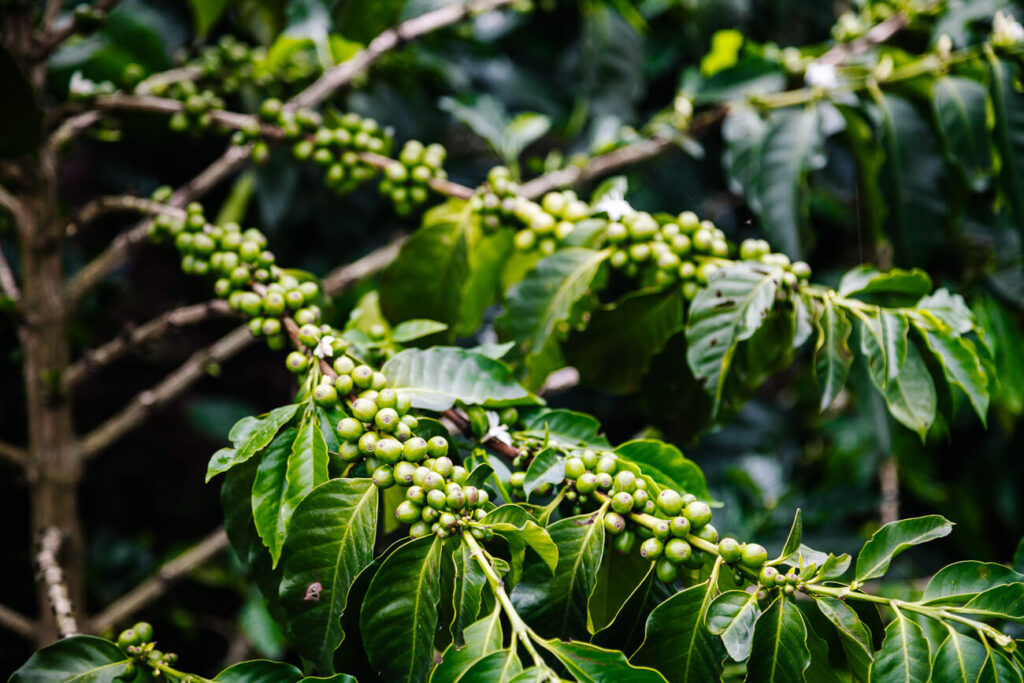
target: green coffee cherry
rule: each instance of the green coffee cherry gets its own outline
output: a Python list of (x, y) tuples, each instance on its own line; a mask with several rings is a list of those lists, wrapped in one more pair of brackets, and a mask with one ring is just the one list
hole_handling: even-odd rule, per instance
[(749, 543), (744, 545), (742, 549), (741, 562), (750, 569), (759, 569), (767, 560), (768, 556), (767, 551), (762, 545), (754, 543)]
[(719, 553), (725, 562), (731, 564), (738, 562), (741, 558), (743, 554), (743, 549), (740, 543), (733, 538), (726, 537), (721, 539), (718, 545)]
[(286, 358), (286, 366), (292, 373), (299, 374), (304, 372), (308, 369), (309, 359), (305, 355), (297, 351), (292, 351)]
[(673, 538), (665, 544), (665, 557), (676, 564), (686, 561), (692, 554), (692, 547), (684, 540), (677, 538)]
[(632, 550), (635, 545), (636, 539), (636, 535), (633, 531), (627, 530), (614, 537), (613, 546), (617, 552), (623, 555), (628, 555)]
[(447, 455), (448, 449), (448, 442), (444, 437), (438, 436), (434, 436), (427, 442), (427, 452), (429, 456), (437, 458)]
[(680, 516), (676, 516), (670, 522), (670, 532), (672, 536), (679, 538), (684, 538), (691, 532), (691, 523), (686, 517)]
[(661, 541), (655, 538), (649, 538), (641, 544), (640, 551), (641, 556), (649, 560), (656, 560), (663, 554), (664, 547)]
[(396, 508), (396, 516), (399, 521), (406, 524), (412, 524), (420, 520), (421, 516), (421, 509), (409, 500), (404, 500)]
[(674, 582), (678, 576), (678, 568), (676, 564), (672, 562), (667, 558), (661, 558), (656, 564), (656, 575), (659, 581), (669, 584)]
[(381, 465), (374, 470), (372, 478), (375, 485), (379, 488), (384, 489), (389, 488), (395, 484), (392, 467), (385, 465)]
[(616, 535), (623, 533), (626, 528), (626, 522), (622, 515), (616, 512), (606, 512), (603, 518), (603, 522), (607, 532)]
[(333, 407), (338, 401), (338, 396), (336, 388), (328, 384), (319, 384), (313, 393), (313, 400), (319, 405), (325, 407)]
[(693, 529), (698, 529), (708, 523), (712, 517), (712, 512), (710, 507), (705, 503), (699, 501), (695, 501), (688, 504), (683, 512), (683, 514), (690, 522)]
[(673, 517), (679, 514), (683, 507), (682, 498), (676, 491), (669, 489), (665, 489), (660, 492), (657, 499), (657, 506), (662, 513), (668, 516)]
[(374, 401), (364, 398), (358, 398), (352, 402), (351, 408), (353, 416), (357, 419), (363, 422), (370, 422), (374, 420), (378, 410), (376, 403)]
[(403, 455), (403, 447), (401, 443), (393, 438), (384, 438), (377, 441), (375, 452), (375, 456), (379, 458), (383, 463), (393, 464), (397, 463)]

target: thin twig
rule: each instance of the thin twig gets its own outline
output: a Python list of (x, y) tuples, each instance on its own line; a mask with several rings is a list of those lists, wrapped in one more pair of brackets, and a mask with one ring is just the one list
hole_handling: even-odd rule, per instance
[(150, 94), (155, 87), (167, 85), (186, 80), (193, 80), (198, 78), (203, 74), (199, 67), (191, 65), (187, 65), (166, 71), (154, 74), (148, 77), (142, 81), (134, 88), (134, 92), (141, 95)]
[(167, 333), (172, 329), (195, 324), (217, 317), (230, 315), (231, 311), (226, 301), (219, 299), (215, 299), (204, 303), (181, 307), (167, 312), (137, 327), (130, 327), (113, 339), (94, 349), (86, 351), (80, 359), (65, 369), (63, 377), (65, 389), (71, 389), (85, 378), (99, 369), (116, 361), (129, 351)]
[(510, 4), (515, 0), (471, 0), (464, 2), (452, 2), (436, 10), (422, 14), (384, 31), (372, 40), (366, 48), (341, 64), (327, 71), (318, 79), (288, 103), (291, 108), (314, 106), (325, 100), (334, 92), (360, 75), (383, 54), (410, 41), (432, 32), (459, 22), (472, 14), (486, 12)]
[[(350, 65), (361, 64), (360, 69), (370, 64), (386, 51), (385, 44), (391, 49), (405, 42), (460, 21), (471, 13), (495, 8), (508, 4), (514, 0), (482, 0), (482, 1), (448, 5), (432, 12), (426, 13), (385, 31), (371, 42), (367, 48), (342, 64), (329, 70), (307, 88), (286, 103), (288, 108), (317, 105), (357, 75)], [(123, 263), (131, 249), (145, 240), (149, 221), (147, 220), (122, 233), (108, 247), (70, 279), (67, 292), (69, 301), (73, 304), (108, 274)], [(182, 206), (206, 193), (212, 187), (237, 170), (249, 156), (251, 145), (240, 146), (231, 145), (222, 156), (190, 182), (176, 191), (170, 203), (176, 206)]]
[(356, 261), (333, 270), (322, 279), (323, 290), (329, 295), (333, 296), (347, 289), (353, 284), (386, 268), (397, 256), (405, 240), (404, 235), (372, 251)]
[(94, 457), (144, 421), (148, 415), (179, 397), (205, 375), (210, 366), (228, 360), (250, 345), (256, 339), (250, 334), (247, 324), (237, 328), (207, 348), (197, 351), (182, 365), (154, 387), (138, 394), (119, 412), (84, 437), (80, 445), (81, 456), (86, 460)]
[(0, 441), (0, 457), (18, 465), (24, 466), (28, 461), (28, 454), (24, 449), (8, 443)]
[(0, 625), (30, 641), (35, 638), (35, 625), (33, 621), (19, 613), (3, 605), (0, 605)]
[(874, 46), (883, 43), (909, 24), (908, 18), (902, 13), (897, 13), (873, 27), (863, 35), (848, 43), (837, 44), (816, 60), (821, 63), (830, 64), (837, 66), (845, 61), (851, 56), (862, 53)]
[(56, 527), (46, 527), (39, 538), (39, 548), (36, 556), (40, 577), (46, 586), (48, 598), (55, 617), (58, 633), (62, 638), (78, 633), (78, 627), (72, 604), (69, 597), (63, 570), (59, 561), (59, 553), (63, 538), (60, 530)]
[(113, 628), (165, 594), (171, 585), (201, 566), (228, 547), (228, 538), (224, 528), (220, 527), (192, 547), (161, 566), (155, 574), (109, 605), (98, 615), (89, 622), (89, 630), (95, 633), (101, 633)]
[[(72, 19), (61, 27), (49, 31), (38, 38), (33, 58), (38, 61), (45, 59), (65, 41), (77, 32), (79, 28), (73, 18)], [(90, 7), (93, 11), (104, 13), (108, 12), (118, 4), (119, 0), (99, 0)]]

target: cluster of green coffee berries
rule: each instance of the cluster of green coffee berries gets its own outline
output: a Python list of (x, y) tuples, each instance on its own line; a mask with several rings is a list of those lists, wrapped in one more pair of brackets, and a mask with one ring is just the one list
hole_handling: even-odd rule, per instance
[(514, 213), (517, 201), (518, 184), (512, 180), (509, 169), (503, 166), (497, 166), (491, 168), (488, 174), (486, 183), (478, 189), (476, 193), (470, 201), (470, 208), (479, 216), (481, 225), (484, 231), (490, 233), (495, 231), (504, 226), (514, 226), (519, 225)]
[(623, 555), (632, 552), (639, 542), (639, 554), (654, 563), (657, 578), (666, 583), (674, 582), (682, 568), (699, 570), (710, 555), (689, 541), (692, 537), (720, 546), (719, 554), (728, 553), (730, 557), (725, 561), (740, 562), (752, 569), (761, 567), (767, 559), (766, 549), (756, 544), (741, 544), (730, 538), (720, 539), (717, 529), (711, 524), (712, 512), (710, 506), (688, 493), (683, 493), (667, 488), (659, 490), (648, 480), (623, 463), (616, 454), (586, 449), (571, 456), (565, 460), (565, 474), (570, 487), (565, 495), (573, 515), (600, 505), (604, 507), (603, 526), (613, 538), (613, 547)]
[[(117, 644), (125, 654), (155, 669), (160, 665), (173, 665), (179, 657), (174, 653), (165, 653), (155, 648), (154, 633), (153, 627), (148, 622), (138, 622), (132, 627), (121, 632), (117, 639)], [(134, 666), (120, 676), (120, 680), (134, 680), (139, 671)]]
[(213, 91), (209, 89), (198, 91), (192, 81), (183, 81), (176, 84), (175, 99), (179, 99), (183, 102), (184, 108), (170, 117), (168, 125), (171, 130), (177, 132), (191, 132), (196, 133), (210, 129), (214, 124), (211, 110), (222, 109), (225, 105), (224, 100)]
[(783, 275), (783, 284), (794, 289), (799, 283), (806, 280), (810, 277), (811, 271), (809, 264), (803, 261), (791, 262), (788, 256), (782, 253), (772, 253), (769, 245), (765, 240), (755, 239), (747, 239), (742, 242), (739, 249), (739, 258), (745, 261), (756, 261), (781, 268), (785, 271)]
[(454, 464), (447, 454), (447, 442), (443, 437), (435, 436), (428, 441), (415, 437), (405, 443), (402, 457), (393, 467), (394, 483), (407, 489), (405, 499), (398, 505), (395, 513), (398, 520), (410, 525), (409, 534), (415, 538), (434, 533), (443, 538), (456, 533), (465, 526), (479, 540), (488, 540), (491, 535), (489, 530), (471, 525), (485, 518), (489, 501), (488, 491), (467, 483), (469, 473), (463, 466)]
[(429, 182), (434, 179), (446, 179), (447, 175), (443, 168), (447, 150), (441, 145), (436, 143), (425, 146), (417, 140), (409, 140), (403, 147), (397, 160), (387, 166), (380, 184), (380, 192), (391, 198), (397, 213), (407, 216), (416, 206), (424, 204), (429, 196)]
[(539, 203), (520, 197), (516, 199), (512, 214), (524, 227), (515, 233), (514, 242), (516, 248), (523, 251), (539, 250), (542, 255), (551, 255), (576, 228), (576, 224), (590, 217), (590, 207), (577, 197), (576, 193), (570, 190), (547, 193)]
[[(373, 178), (378, 172), (377, 168), (361, 159), (359, 154), (364, 151), (388, 156), (394, 143), (390, 129), (381, 128), (375, 119), (362, 117), (350, 111), (330, 122), (323, 122), (311, 111), (308, 115), (299, 109), (294, 115), (284, 109), (277, 113), (263, 111), (264, 118), (281, 125), (287, 139), (295, 141), (292, 148), (294, 157), (302, 161), (310, 159), (325, 169), (325, 186), (340, 194), (350, 191), (363, 182)], [(311, 134), (295, 133), (294, 127), (295, 123), (308, 130), (312, 130)]]

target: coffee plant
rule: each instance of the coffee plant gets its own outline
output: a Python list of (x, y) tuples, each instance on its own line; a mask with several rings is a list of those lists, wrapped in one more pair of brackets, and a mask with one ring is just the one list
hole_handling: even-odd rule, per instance
[[(16, 0), (2, 4), (4, 89), (0, 207), (21, 248), (13, 267), (0, 258), (3, 307), (20, 343), (28, 447), (0, 444), (4, 458), (24, 470), (31, 494), (39, 620), (3, 607), (0, 623), (40, 645), (9, 679), (21, 681), (677, 681), (1024, 681), (1024, 551), (955, 562), (914, 583), (889, 570), (901, 553), (951, 534), (954, 523), (941, 514), (875, 520), (856, 554), (804, 544), (805, 513), (782, 500), (792, 521), (785, 538), (752, 534), (727, 491), (757, 473), (713, 481), (676, 446), (706, 432), (725, 434), (758, 394), (811, 376), (820, 420), (836, 419), (855, 400), (902, 450), (951, 436), (959, 423), (998, 420), (1008, 433), (1022, 411), (1021, 238), (1024, 234), (1024, 12), (1003, 2), (853, 2), (835, 21), (828, 40), (791, 48), (726, 29), (713, 34), (708, 52), (669, 76), (678, 85), (641, 126), (604, 126), (566, 158), (551, 137), (552, 117), (531, 111), (513, 115), (492, 95), (439, 99), (473, 161), (456, 145), (409, 136), (341, 90), (371, 88), (378, 69), (416, 80), (438, 66), (438, 52), (403, 61), (418, 40), (447, 30), (451, 54), (494, 49), (502, 33), (530, 37), (535, 22), (566, 20), (556, 3), (490, 0), (443, 3), (288, 3), (281, 26), (252, 16), (279, 10), (267, 3), (193, 3), (196, 39), (169, 69), (140, 53), (122, 67), (117, 35), (139, 30), (131, 6), (105, 0), (74, 8)], [(294, 376), (297, 386), (272, 409), (237, 418), (206, 467), (206, 484), (219, 489), (225, 527), (101, 612), (87, 614), (77, 488), (83, 465), (244, 347), (258, 339), (278, 358), (268, 375)], [(285, 639), (292, 661), (235, 661), (209, 679), (174, 652), (175, 627), (134, 620), (173, 582), (227, 546), (259, 594), (251, 603)], [(285, 177), (315, 179), (338, 208), (375, 190), (413, 232), (324, 277), (291, 267), (276, 255), (325, 249), (337, 235), (277, 231), (267, 209), (251, 212), (254, 177), (247, 165), (265, 169), (257, 202)], [(215, 298), (170, 312), (71, 359), (77, 309), (97, 305), (95, 289), (149, 241)], [(216, 315), (245, 323), (79, 439), (72, 428), (71, 399), (98, 390), (91, 375), (141, 344)], [(222, 143), (226, 152), (181, 186), (75, 199), (64, 194), (62, 169), (83, 145), (101, 149), (150, 134), (194, 150)], [(654, 206), (637, 165), (675, 152), (715, 156), (731, 195), (751, 217), (742, 227), (731, 212)], [(685, 52), (657, 30), (659, 23), (698, 21), (691, 3), (580, 2), (583, 30), (605, 36), (604, 51), (651, 32), (670, 63)], [(64, 278), (66, 241), (132, 213), (141, 220)], [(634, 402), (650, 427), (615, 440), (592, 413)], [(558, 397), (576, 383), (601, 396), (586, 413)], [(867, 263), (849, 268), (841, 233), (853, 225)], [(603, 63), (586, 72), (588, 86), (624, 76)], [(335, 208), (364, 232), (386, 218)], [(314, 202), (327, 195), (312, 183), (299, 189)], [(891, 460), (881, 464), (883, 487), (895, 477)], [(608, 56), (593, 49), (578, 56), (597, 64)], [(360, 13), (373, 30), (356, 41)], [(184, 490), (168, 505), (188, 505)]]

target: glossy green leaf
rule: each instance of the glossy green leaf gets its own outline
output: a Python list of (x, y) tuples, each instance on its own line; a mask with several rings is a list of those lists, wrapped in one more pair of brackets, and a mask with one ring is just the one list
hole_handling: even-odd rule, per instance
[(953, 604), (961, 603), (974, 595), (1003, 584), (1019, 582), (1024, 582), (1024, 575), (1000, 564), (974, 561), (963, 561), (946, 566), (932, 577), (925, 589), (923, 599), (932, 603)]
[(558, 485), (565, 479), (564, 458), (560, 452), (551, 448), (546, 448), (535, 455), (527, 470), (523, 487), (527, 497), (540, 486), (544, 484)]
[(197, 37), (202, 38), (215, 25), (228, 6), (228, 0), (190, 0), (189, 4), (192, 10), (194, 18)]
[(844, 575), (848, 569), (851, 563), (851, 558), (849, 554), (844, 553), (838, 556), (836, 556), (830, 553), (822, 563), (819, 568), (819, 577), (821, 580), (828, 579), (835, 579)]
[(757, 213), (761, 208), (757, 190), (760, 178), (763, 143), (769, 127), (767, 121), (751, 107), (744, 104), (728, 107), (728, 113), (722, 125), (722, 136), (725, 146), (722, 155), (722, 163), (728, 179), (730, 189), (734, 194), (746, 197), (749, 206)]
[(769, 120), (769, 126), (763, 145), (757, 186), (759, 215), (764, 228), (777, 248), (794, 259), (802, 258), (804, 250), (800, 233), (807, 216), (805, 179), (808, 172), (822, 168), (826, 161), (824, 141), (817, 107), (809, 107), (802, 110), (788, 110), (778, 113)]
[(492, 407), (537, 403), (537, 399), (517, 383), (508, 367), (499, 361), (455, 347), (432, 347), (428, 349), (407, 349), (395, 355), (383, 365), (382, 371), (388, 378), (391, 386), (400, 389), (411, 398), (413, 407), (439, 412), (452, 407), (457, 400), (467, 405), (477, 404)]
[(999, 161), (1000, 190), (1018, 227), (1024, 234), (1024, 96), (1015, 84), (1015, 79), (1019, 77), (1019, 69), (1011, 62), (990, 55), (989, 60), (990, 92), (995, 121), (994, 138)]
[(791, 557), (800, 549), (801, 545), (803, 527), (802, 516), (802, 511), (798, 508), (796, 512), (788, 535), (781, 552), (776, 561), (781, 561)]
[(17, 670), (10, 676), (9, 683), (52, 683), (56, 681), (71, 681), (85, 683), (112, 683), (128, 671), (134, 660), (129, 658), (113, 643), (105, 639), (82, 635), (78, 635), (60, 640), (37, 651)]
[(828, 643), (815, 632), (805, 613), (801, 612), (806, 631), (807, 646), (811, 656), (811, 661), (804, 675), (805, 681), (811, 681), (823, 683), (840, 683), (840, 679), (837, 675), (835, 667), (830, 663)]
[(254, 524), (264, 544), (269, 550), (272, 560), (272, 566), (276, 567), (279, 560), (288, 522), (294, 509), (286, 503), (287, 475), (288, 460), (298, 429), (290, 428), (278, 434), (268, 447), (258, 467), (252, 491), (252, 503)]
[(502, 273), (510, 255), (515, 253), (512, 231), (502, 230), (489, 234), (480, 234), (480, 228), (474, 228), (469, 235), (469, 274), (463, 287), (459, 327), (455, 330), (458, 336), (473, 336), (483, 321), (485, 311), (498, 300), (503, 292), (502, 283)]
[(720, 637), (730, 657), (737, 662), (741, 662), (749, 658), (755, 623), (761, 614), (756, 594), (738, 590), (731, 590), (723, 593), (716, 598), (708, 610), (707, 625), (709, 631)]
[(558, 550), (558, 560), (553, 576), (548, 565), (537, 561), (527, 561), (522, 578), (512, 591), (511, 597), (517, 611), (542, 636), (569, 636), (586, 634), (588, 601), (593, 591), (604, 548), (604, 527), (597, 513), (560, 519), (546, 529)]
[(957, 610), (984, 617), (1003, 619), (1024, 623), (1024, 583), (1010, 583), (988, 589), (968, 601), (966, 605)]
[(682, 331), (684, 324), (684, 309), (681, 288), (670, 287), (658, 292), (639, 291), (628, 294), (615, 304), (594, 309), (585, 330), (573, 334), (564, 349), (568, 363), (580, 370), (582, 380), (606, 393), (622, 394), (636, 391), (649, 370), (651, 359), (663, 350), (669, 339)]
[(463, 202), (452, 200), (433, 209), (424, 216), (424, 225), (406, 240), (397, 258), (382, 274), (379, 287), (381, 305), (387, 320), (398, 321), (424, 318), (441, 322), (451, 327), (458, 324), (461, 311), (461, 295), (469, 274), (468, 249)]
[(950, 628), (948, 637), (943, 641), (935, 655), (932, 664), (932, 680), (953, 683), (975, 683), (985, 663), (986, 652), (984, 647), (979, 641)]
[(792, 601), (780, 595), (757, 620), (754, 629), (746, 680), (761, 683), (788, 681), (799, 682), (804, 681), (804, 671), (810, 666), (811, 656), (807, 643), (807, 633), (802, 614)]
[(838, 289), (840, 295), (847, 296), (858, 294), (899, 294), (917, 297), (927, 295), (932, 289), (931, 277), (923, 270), (916, 268), (908, 270), (896, 268), (885, 271), (880, 271), (869, 265), (860, 265), (846, 272), (841, 279)]
[(839, 636), (839, 641), (846, 656), (847, 662), (851, 670), (859, 680), (866, 680), (874, 657), (874, 650), (870, 631), (851, 607), (841, 600), (825, 596), (817, 596), (815, 600), (819, 610), (832, 624)]
[(943, 76), (934, 81), (932, 99), (933, 107), (948, 156), (962, 168), (973, 191), (984, 191), (993, 170), (993, 161), (988, 124), (988, 99), (985, 87), (976, 80), (955, 76)]
[(649, 563), (648, 573), (620, 607), (612, 623), (594, 635), (592, 642), (603, 647), (617, 648), (627, 653), (635, 652), (643, 642), (645, 625), (650, 614), (659, 604), (672, 596), (675, 592), (673, 588), (657, 580), (653, 563)]
[[(463, 632), (467, 627), (475, 622), (480, 611), (483, 587), (486, 583), (486, 575), (472, 555), (470, 548), (464, 543), (459, 543), (452, 555), (455, 571), (455, 582), (453, 600), (455, 615), (450, 628), (454, 644), (461, 644), (465, 642)], [(469, 638), (468, 633), (465, 638)]]
[(506, 295), (506, 311), (497, 323), (505, 338), (516, 341), (517, 350), (528, 365), (554, 341), (558, 326), (568, 321), (577, 305), (588, 294), (601, 266), (611, 252), (579, 248), (566, 248), (544, 258), (519, 282), (511, 287)]
[(978, 350), (972, 341), (960, 336), (956, 336), (919, 326), (917, 327), (929, 348), (942, 367), (947, 381), (963, 390), (982, 423), (986, 424), (989, 399), (989, 380), (981, 361)]
[(643, 439), (626, 442), (617, 447), (614, 452), (625, 460), (639, 465), (643, 473), (649, 476), (662, 487), (692, 494), (705, 501), (711, 501), (704, 474), (696, 463), (688, 459), (673, 445), (654, 439)]
[(915, 308), (932, 316), (958, 334), (966, 334), (972, 331), (975, 326), (974, 315), (961, 295), (951, 293), (944, 287), (936, 290), (931, 294), (921, 297), (916, 304)]
[(477, 659), (463, 675), (457, 679), (459, 683), (506, 683), (517, 677), (524, 670), (514, 650), (504, 649), (489, 654)]
[(881, 392), (891, 413), (901, 424), (918, 433), (923, 442), (935, 418), (937, 399), (934, 383), (920, 354), (914, 344), (908, 344), (905, 364), (897, 377), (889, 381)]
[(931, 123), (908, 98), (887, 93), (875, 98), (881, 122), (881, 139), (885, 154), (885, 163), (882, 170), (881, 184), (888, 201), (887, 231), (896, 243), (898, 254), (917, 255), (918, 259), (927, 257), (944, 243), (944, 227), (949, 209), (948, 201), (946, 163)]
[(898, 376), (905, 362), (908, 351), (908, 341), (909, 323), (904, 315), (884, 309), (874, 311), (857, 313), (860, 336), (860, 350), (866, 360), (874, 385), (882, 391)]
[(608, 441), (600, 434), (601, 426), (597, 419), (588, 414), (562, 409), (542, 411), (528, 423), (525, 433), (529, 436), (541, 439), (547, 439), (548, 444), (555, 446), (568, 447), (590, 446), (596, 448), (610, 448)]
[(300, 406), (296, 403), (274, 409), (262, 418), (244, 418), (234, 425), (229, 436), (235, 447), (234, 449), (221, 449), (211, 458), (206, 475), (206, 482), (210, 481), (213, 477), (249, 460), (255, 454), (267, 446), (282, 427), (291, 420)]
[(1009, 657), (997, 649), (989, 647), (985, 661), (977, 679), (978, 683), (1019, 683), (1023, 680), (1020, 665), (1012, 662)]
[(299, 504), (314, 488), (328, 480), (328, 456), (326, 442), (321, 431), (320, 417), (314, 404), (310, 403), (296, 434), (287, 463), (286, 483), (282, 505), (282, 515), (290, 518)]
[(604, 649), (586, 642), (551, 639), (544, 642), (544, 647), (556, 656), (577, 681), (586, 682), (595, 682), (609, 680), (642, 683), (663, 683), (666, 679), (659, 673), (653, 669), (631, 665), (621, 651)]
[(857, 558), (855, 576), (858, 584), (870, 579), (882, 576), (887, 571), (892, 560), (898, 554), (911, 547), (947, 536), (952, 531), (952, 523), (937, 514), (891, 522), (875, 532), (862, 548)]
[(606, 537), (606, 545), (596, 577), (595, 585), (587, 604), (587, 627), (590, 634), (594, 634), (606, 628), (614, 621), (625, 604), (639, 588), (651, 570), (653, 564), (635, 552), (623, 555), (611, 548), (610, 537)]
[(831, 298), (825, 298), (821, 314), (816, 321), (818, 332), (814, 357), (816, 377), (821, 395), (819, 408), (822, 412), (829, 407), (835, 400), (846, 381), (853, 358), (848, 342), (852, 330), (852, 326), (845, 312), (834, 304)]
[(282, 554), (283, 572), (280, 595), (288, 619), (287, 624), (291, 642), (302, 656), (316, 663), (320, 671), (330, 671), (334, 652), (345, 637), (341, 625), (341, 616), (346, 608), (349, 590), (358, 575), (372, 562), (378, 512), (377, 489), (369, 479), (334, 479), (319, 486), (300, 503), (292, 517)]
[(427, 319), (410, 319), (402, 322), (395, 326), (391, 332), (391, 339), (396, 342), (401, 343), (405, 343), (419, 339), (445, 330), (449, 327), (444, 323)]
[(225, 669), (215, 676), (213, 680), (224, 683), (297, 683), (303, 678), (302, 672), (292, 665), (282, 662), (263, 660), (253, 660), (238, 663)]
[(931, 666), (929, 645), (919, 625), (898, 613), (893, 621), (886, 627), (884, 640), (870, 668), (869, 680), (873, 683), (885, 683), (891, 681), (904, 681), (908, 683), (927, 683), (931, 675)]
[(691, 305), (686, 332), (688, 363), (697, 381), (712, 395), (716, 413), (721, 401), (726, 378), (738, 344), (754, 335), (765, 321), (774, 306), (776, 293), (781, 282), (781, 270), (751, 262), (742, 262), (717, 272), (707, 287), (700, 290)]
[(387, 680), (426, 681), (430, 666), (440, 598), (442, 542), (437, 536), (431, 535), (410, 542), (397, 549), (383, 564), (371, 582), (360, 611), (360, 629), (364, 645), (375, 669)]
[(707, 581), (675, 594), (652, 611), (647, 621), (643, 644), (631, 658), (631, 662), (640, 666), (648, 666), (662, 672), (670, 683), (685, 683), (689, 681), (714, 681), (720, 678), (722, 671), (722, 661), (725, 651), (719, 639), (711, 634), (706, 625), (707, 614), (716, 592), (712, 581)]
[(513, 550), (513, 564), (515, 564), (515, 555), (522, 555), (527, 544), (536, 552), (549, 571), (549, 575), (559, 567), (561, 548), (549, 533), (550, 529), (545, 529), (522, 507), (512, 504), (506, 504), (492, 510), (481, 520), (481, 524), (489, 526), (497, 533), (508, 540)]
[(478, 660), (502, 648), (502, 632), (500, 607), (496, 606), (491, 614), (469, 625), (465, 630), (465, 644), (460, 647), (454, 642), (445, 649), (441, 656), (441, 660), (430, 676), (430, 683), (453, 683)]

